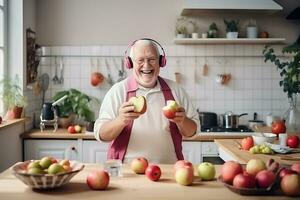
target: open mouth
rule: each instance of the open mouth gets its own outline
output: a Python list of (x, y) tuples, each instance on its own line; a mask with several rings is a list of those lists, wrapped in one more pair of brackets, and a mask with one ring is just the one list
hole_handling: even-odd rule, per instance
[(140, 72), (143, 74), (149, 75), (147, 74), (152, 74), (154, 70), (142, 70)]

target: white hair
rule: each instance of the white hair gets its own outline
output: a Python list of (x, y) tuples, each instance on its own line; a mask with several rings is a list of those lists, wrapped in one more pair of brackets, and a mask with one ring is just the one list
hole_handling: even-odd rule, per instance
[(130, 54), (129, 55), (132, 59), (134, 55), (134, 51), (133, 50), (136, 44), (137, 44), (144, 47), (147, 46), (153, 46), (155, 49), (157, 53), (157, 57), (161, 56), (160, 55), (160, 53), (158, 49), (157, 45), (154, 41), (143, 39), (136, 41), (132, 46), (130, 50)]

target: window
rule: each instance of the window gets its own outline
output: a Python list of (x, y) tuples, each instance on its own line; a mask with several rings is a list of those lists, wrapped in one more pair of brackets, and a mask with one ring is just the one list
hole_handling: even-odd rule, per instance
[[(7, 40), (7, 0), (0, 0), (0, 79), (2, 79), (3, 78), (6, 71), (6, 64)], [(3, 103), (0, 98), (0, 115), (4, 114), (3, 113)], [(0, 88), (1, 91), (3, 89), (1, 88)]]

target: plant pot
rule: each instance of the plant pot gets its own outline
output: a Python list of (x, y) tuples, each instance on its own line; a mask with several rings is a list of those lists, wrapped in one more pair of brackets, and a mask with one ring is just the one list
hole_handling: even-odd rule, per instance
[(175, 37), (180, 38), (185, 38), (187, 36), (184, 34), (177, 34), (177, 36)]
[(226, 37), (229, 39), (234, 39), (238, 38), (238, 32), (227, 32)]
[(13, 108), (14, 118), (14, 119), (18, 119), (21, 118), (22, 115), (23, 107), (20, 107), (16, 106)]
[(247, 38), (257, 38), (257, 27), (247, 27)]
[(62, 128), (68, 128), (68, 125), (69, 127), (72, 123), (75, 117), (75, 115), (71, 115), (67, 117), (59, 117), (58, 120), (58, 125)]
[(93, 122), (87, 122), (86, 125), (86, 131), (91, 132), (95, 131), (94, 130), (94, 125), (95, 121), (91, 121)]

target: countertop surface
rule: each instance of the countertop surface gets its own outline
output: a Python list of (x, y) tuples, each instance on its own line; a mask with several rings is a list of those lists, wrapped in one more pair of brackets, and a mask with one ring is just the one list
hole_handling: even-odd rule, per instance
[[(102, 168), (100, 164), (86, 164), (83, 170), (73, 177), (73, 179), (66, 185), (56, 189), (43, 191), (44, 190), (32, 190), (14, 176), (11, 170), (9, 169), (0, 174), (0, 199), (10, 200), (26, 199), (35, 200), (66, 199), (70, 199), (74, 200), (79, 199), (97, 200), (124, 199), (137, 200), (150, 199), (179, 200), (188, 199), (202, 199), (211, 200), (215, 199), (230, 200), (267, 199), (272, 199), (276, 198), (276, 200), (286, 199), (290, 199), (289, 197), (281, 196), (242, 196), (232, 192), (216, 180), (212, 181), (201, 182), (196, 175), (192, 186), (181, 186), (175, 182), (173, 172), (173, 165), (160, 165), (162, 172), (162, 178), (157, 182), (153, 182), (147, 179), (146, 175), (137, 175), (132, 172), (127, 165), (122, 165), (122, 177), (111, 177), (108, 189), (103, 191), (90, 190), (86, 184), (86, 179), (87, 175), (90, 171)], [(220, 166), (216, 166), (217, 172), (217, 177), (219, 174)]]
[[(300, 162), (300, 158), (300, 153), (282, 154), (280, 154), (276, 153), (271, 155), (263, 154), (253, 154), (248, 151), (239, 149), (239, 145), (241, 141), (241, 139), (235, 139), (231, 140), (227, 139), (215, 139), (215, 141), (216, 145), (228, 154), (229, 156), (233, 158), (240, 163), (245, 164), (251, 159), (254, 158), (259, 158), (265, 161), (265, 162), (272, 158), (278, 162), (282, 164), (290, 165), (296, 162)], [(299, 159), (299, 160), (284, 160), (286, 159)], [(300, 147), (299, 149), (295, 149), (300, 151)]]
[[(29, 132), (23, 134), (22, 137), (26, 139), (80, 139), (95, 140), (94, 135), (92, 132), (85, 132), (85, 129), (83, 129), (82, 133), (71, 134), (67, 132), (67, 129), (59, 129), (55, 132), (53, 132), (53, 129), (47, 129), (42, 132), (38, 129), (34, 129)], [(187, 141), (212, 141), (215, 139), (230, 139), (243, 138), (252, 134), (253, 133), (249, 133), (243, 132), (245, 133), (235, 132), (209, 132), (211, 133), (204, 132), (200, 132), (190, 138), (185, 138), (182, 140)]]

